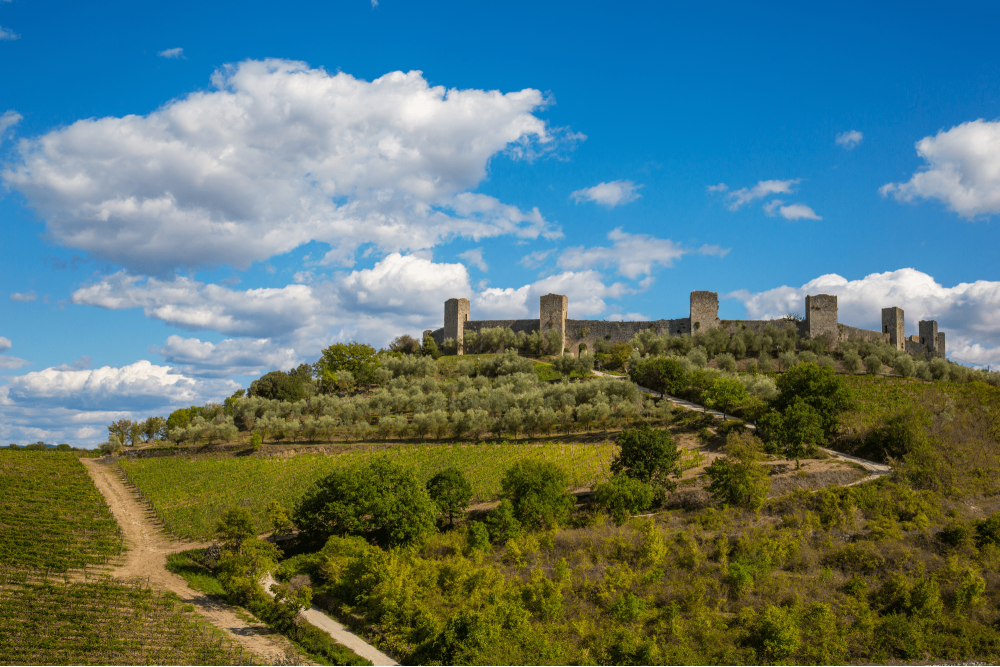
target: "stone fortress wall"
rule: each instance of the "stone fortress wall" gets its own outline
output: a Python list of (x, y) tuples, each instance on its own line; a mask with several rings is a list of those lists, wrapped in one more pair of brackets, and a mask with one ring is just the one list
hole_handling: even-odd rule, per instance
[(640, 321), (570, 320), (568, 296), (551, 294), (540, 297), (540, 319), (504, 320), (470, 320), (471, 312), (469, 299), (453, 298), (445, 302), (444, 328), (424, 331), (424, 336), (431, 336), (439, 346), (450, 338), (462, 343), (465, 332), (500, 327), (528, 333), (539, 331), (544, 335), (550, 329), (561, 331), (564, 349), (575, 356), (586, 350), (593, 351), (597, 342), (601, 340), (609, 344), (628, 342), (639, 332), (650, 330), (657, 334), (681, 335), (702, 332), (711, 328), (723, 328), (731, 334), (746, 328), (759, 334), (768, 325), (784, 328), (795, 328), (800, 337), (814, 338), (827, 337), (835, 348), (840, 341), (886, 342), (909, 354), (945, 358), (945, 334), (938, 331), (937, 321), (920, 321), (918, 335), (905, 337), (904, 311), (896, 306), (882, 309), (882, 331), (870, 331), (839, 323), (837, 297), (823, 294), (805, 296), (805, 320), (720, 320), (718, 316), (718, 293), (696, 290), (690, 294), (690, 311), (688, 317), (668, 320)]

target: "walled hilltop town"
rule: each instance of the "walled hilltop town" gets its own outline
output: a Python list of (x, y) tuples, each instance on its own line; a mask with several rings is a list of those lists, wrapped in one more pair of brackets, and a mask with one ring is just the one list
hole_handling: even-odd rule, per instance
[(463, 298), (451, 298), (444, 303), (444, 326), (436, 330), (426, 330), (423, 335), (432, 337), (440, 347), (448, 339), (456, 341), (458, 354), (462, 354), (464, 332), (499, 327), (527, 333), (538, 331), (543, 334), (554, 328), (562, 334), (563, 350), (575, 356), (594, 348), (598, 339), (610, 343), (627, 342), (640, 332), (650, 330), (658, 334), (680, 335), (693, 334), (713, 328), (722, 328), (733, 334), (740, 329), (762, 330), (767, 325), (796, 328), (800, 337), (827, 338), (831, 350), (844, 341), (884, 342), (910, 354), (945, 358), (945, 333), (939, 332), (936, 320), (920, 321), (918, 327), (919, 334), (905, 337), (904, 310), (898, 307), (883, 308), (881, 312), (882, 331), (866, 330), (839, 323), (837, 296), (824, 294), (805, 296), (805, 317), (800, 320), (789, 318), (774, 320), (719, 320), (718, 292), (696, 291), (690, 294), (690, 317), (652, 321), (569, 320), (569, 301), (566, 295), (548, 294), (540, 297), (540, 317), (536, 319), (504, 320), (471, 320), (470, 300)]

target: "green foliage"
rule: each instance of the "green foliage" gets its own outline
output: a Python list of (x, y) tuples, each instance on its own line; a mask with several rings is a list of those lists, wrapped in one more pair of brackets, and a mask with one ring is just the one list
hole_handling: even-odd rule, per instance
[(425, 336), (423, 340), (423, 344), (420, 352), (425, 356), (429, 356), (434, 359), (436, 359), (440, 357), (442, 353), (438, 348), (437, 344), (431, 336)]
[(500, 502), (498, 506), (488, 514), (484, 524), (487, 529), (490, 540), (495, 543), (503, 543), (520, 537), (522, 533), (522, 526), (516, 515), (513, 504), (509, 500), (505, 499)]
[(827, 367), (821, 368), (813, 364), (806, 363), (798, 365), (784, 373), (776, 380), (779, 393), (773, 404), (776, 409), (783, 412), (798, 400), (804, 401), (820, 415), (824, 432), (829, 436), (836, 429), (838, 417), (842, 412), (850, 407), (850, 393), (843, 379), (835, 374), (832, 368)]
[(558, 525), (565, 522), (574, 502), (568, 491), (569, 477), (563, 469), (554, 463), (529, 460), (517, 462), (504, 473), (501, 483), (501, 495), (511, 502), (515, 515), (522, 524), (532, 528), (545, 528)]
[(1000, 547), (1000, 512), (997, 512), (987, 519), (977, 523), (976, 528), (976, 542), (981, 548), (987, 545), (991, 545)]
[(251, 537), (256, 537), (256, 532), (251, 514), (246, 508), (238, 507), (227, 510), (218, 521), (215, 531), (217, 537), (222, 539), (224, 548), (236, 552), (240, 551), (244, 542)]
[(294, 526), (290, 516), (288, 510), (276, 500), (272, 500), (268, 506), (268, 517), (275, 534), (280, 535), (290, 533)]
[(676, 482), (669, 479), (669, 475), (680, 476), (680, 451), (670, 435), (669, 431), (651, 428), (647, 423), (638, 428), (630, 428), (623, 430), (615, 440), (620, 451), (611, 463), (611, 472), (615, 475), (624, 475), (671, 491), (676, 488)]
[(272, 400), (296, 402), (312, 394), (313, 380), (313, 370), (311, 366), (304, 364), (286, 373), (281, 371), (273, 371), (266, 374), (251, 383), (248, 394), (252, 397), (258, 397)]
[(760, 613), (756, 612), (751, 608), (745, 608), (740, 615), (740, 623), (746, 634), (746, 643), (753, 647), (764, 662), (779, 661), (789, 657), (797, 651), (801, 642), (800, 632), (792, 610), (768, 605)]
[(437, 474), (428, 481), (426, 487), (430, 497), (438, 507), (440, 512), (448, 518), (449, 524), (453, 525), (455, 517), (462, 514), (472, 498), (472, 487), (460, 470), (450, 466)]
[(629, 378), (637, 384), (657, 391), (672, 395), (679, 395), (688, 385), (689, 380), (688, 375), (681, 363), (672, 357), (655, 357), (642, 361), (629, 371)]
[(646, 482), (623, 475), (615, 475), (610, 481), (598, 485), (595, 489), (595, 502), (598, 507), (608, 512), (617, 525), (623, 525), (630, 515), (647, 510), (652, 505), (654, 498), (654, 490)]
[(734, 407), (746, 401), (748, 397), (746, 385), (736, 379), (723, 377), (719, 377), (713, 381), (702, 395), (702, 399), (705, 405), (712, 409), (720, 409), (727, 415)]
[[(468, 524), (468, 528), (466, 534), (466, 540), (467, 548), (473, 552), (481, 552), (488, 551), (490, 547), (490, 531), (486, 523), (479, 521), (475, 521)], [(512, 511), (511, 518), (513, 518)]]
[(870, 375), (880, 375), (882, 372), (882, 365), (883, 367), (882, 359), (878, 356), (873, 354), (864, 358), (863, 362), (866, 370)]
[(354, 341), (354, 342), (334, 344), (324, 349), (320, 358), (315, 365), (316, 374), (321, 374), (325, 371), (336, 374), (341, 371), (347, 371), (358, 384), (368, 385), (375, 382), (375, 372), (379, 369), (380, 363), (375, 349), (369, 345)]
[(384, 456), (377, 456), (366, 462), (361, 462), (333, 472), (309, 489), (294, 511), (293, 520), (300, 531), (315, 539), (336, 535), (361, 535), (373, 542), (393, 546), (403, 546), (419, 542), (433, 531), (438, 509), (413, 471)]
[[(403, 354), (412, 355), (421, 353), (421, 343), (411, 335), (407, 334), (402, 334), (394, 339), (389, 345), (389, 350)], [(427, 337), (425, 337), (425, 345)]]
[(32, 568), (59, 572), (104, 562), (106, 558), (119, 555), (124, 549), (119, 527), (102, 496), (80, 462), (73, 453), (0, 450), (0, 582), (4, 567)]
[(760, 463), (764, 458), (763, 446), (759, 439), (747, 433), (730, 433), (726, 446), (726, 456), (715, 460), (705, 471), (710, 480), (708, 489), (712, 496), (723, 503), (756, 511), (762, 507), (767, 497), (770, 485), (767, 469)]
[(737, 364), (735, 356), (730, 353), (723, 353), (716, 356), (716, 361), (720, 369), (729, 372), (735, 372), (737, 368)]

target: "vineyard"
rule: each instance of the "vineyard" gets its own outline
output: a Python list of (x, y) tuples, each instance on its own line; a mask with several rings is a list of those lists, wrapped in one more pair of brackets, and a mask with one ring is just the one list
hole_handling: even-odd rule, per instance
[(0, 451), (0, 565), (32, 568), (61, 572), (91, 564), (100, 564), (122, 553), (123, 544), (119, 528), (107, 505), (76, 456), (71, 453)]
[[(287, 507), (293, 507), (309, 486), (335, 469), (372, 454), (369, 450), (355, 450), (337, 456), (301, 455), (289, 459), (269, 458), (186, 458), (177, 457), (118, 461), (128, 479), (140, 489), (168, 530), (181, 538), (206, 539), (210, 537), (216, 521), (226, 509), (236, 506), (247, 507), (255, 518), (259, 532), (268, 529), (266, 507), (272, 499)], [(588, 487), (606, 478), (615, 446), (611, 444), (579, 444), (513, 445), (507, 442), (496, 444), (419, 445), (392, 447), (383, 452), (412, 468), (424, 482), (446, 467), (458, 467), (472, 484), (475, 502), (493, 500), (498, 494), (501, 476), (515, 461), (530, 458), (556, 462), (568, 472), (574, 487)]]
[(167, 596), (159, 596), (140, 584), (124, 584), (104, 576), (90, 576), (88, 581), (73, 581), (69, 576), (46, 577), (21, 570), (0, 569), (0, 664), (45, 665), (119, 664), (214, 665), (252, 664), (251, 655), (225, 638), (224, 634)]

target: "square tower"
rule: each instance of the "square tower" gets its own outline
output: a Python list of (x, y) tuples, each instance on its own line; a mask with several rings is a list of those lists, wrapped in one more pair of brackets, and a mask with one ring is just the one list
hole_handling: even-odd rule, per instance
[(445, 339), (452, 338), (457, 342), (457, 355), (463, 355), (464, 325), (469, 319), (470, 313), (470, 303), (468, 299), (462, 298), (453, 298), (446, 301), (444, 307), (444, 330), (443, 334)]
[(926, 347), (931, 356), (935, 356), (937, 344), (938, 328), (936, 321), (921, 321), (918, 323), (919, 339), (920, 343)]
[(936, 343), (934, 352), (934, 356), (942, 358), (946, 358), (945, 337), (945, 332), (938, 332), (936, 335)]
[(827, 337), (833, 346), (839, 338), (838, 319), (838, 307), (837, 296), (821, 294), (812, 296), (806, 295), (805, 300), (805, 318), (807, 335), (811, 338)]
[(692, 334), (712, 328), (720, 327), (720, 321), (718, 315), (718, 293), (705, 291), (695, 291), (690, 293), (690, 325)]
[(539, 330), (543, 337), (551, 328), (560, 331), (562, 345), (556, 353), (561, 355), (565, 347), (566, 325), (568, 314), (568, 297), (564, 295), (549, 294), (540, 297), (540, 307)]
[(890, 344), (900, 350), (905, 349), (905, 337), (904, 312), (901, 308), (895, 307), (888, 307), (881, 310), (883, 334), (888, 334)]

